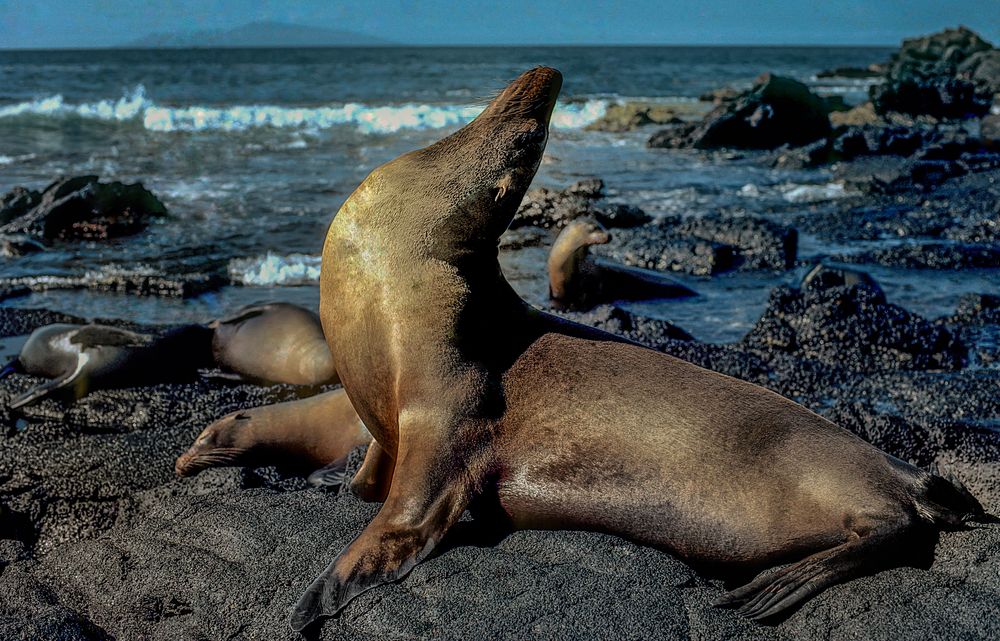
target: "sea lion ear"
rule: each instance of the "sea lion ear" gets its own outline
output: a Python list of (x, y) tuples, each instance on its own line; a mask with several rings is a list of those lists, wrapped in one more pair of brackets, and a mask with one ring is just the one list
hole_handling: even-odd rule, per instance
[(512, 175), (508, 173), (499, 179), (495, 185), (496, 194), (493, 202), (498, 202), (505, 196), (507, 191), (513, 184), (513, 179)]

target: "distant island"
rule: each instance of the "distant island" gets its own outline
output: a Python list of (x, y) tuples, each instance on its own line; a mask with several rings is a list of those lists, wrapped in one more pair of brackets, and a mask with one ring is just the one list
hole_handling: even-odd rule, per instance
[(204, 30), (182, 33), (155, 33), (118, 45), (123, 48), (196, 48), (289, 47), (358, 46), (378, 46), (393, 45), (397, 43), (360, 33), (276, 22), (253, 22), (228, 30)]

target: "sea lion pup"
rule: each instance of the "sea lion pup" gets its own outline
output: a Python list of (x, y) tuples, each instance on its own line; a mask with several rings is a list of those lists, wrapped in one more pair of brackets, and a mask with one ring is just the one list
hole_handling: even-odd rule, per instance
[(198, 325), (183, 326), (158, 336), (138, 333), (115, 327), (97, 324), (80, 325), (66, 324), (52, 324), (36, 329), (28, 338), (17, 357), (0, 372), (0, 377), (15, 371), (53, 379), (26, 392), (8, 404), (10, 409), (19, 409), (52, 395), (75, 400), (96, 389), (120, 388), (170, 382), (179, 382), (196, 378), (198, 369), (211, 363), (210, 331)]
[(315, 313), (298, 306), (286, 303), (272, 303), (247, 307), (230, 317), (214, 321), (208, 325), (213, 330), (212, 349), (216, 363), (235, 374), (237, 378), (259, 383), (281, 383), (314, 386), (339, 382), (319, 318)]
[(370, 443), (371, 437), (342, 388), (312, 397), (234, 412), (212, 423), (204, 429), (190, 448), (176, 460), (175, 469), (177, 476), (192, 476), (209, 467), (275, 465), (298, 468), (312, 473), (309, 480), (316, 485), (341, 484), (347, 455), (356, 447)]
[(688, 561), (759, 570), (786, 560), (798, 561), (778, 574), (767, 574), (724, 599), (755, 619), (781, 612), (837, 582), (880, 569), (932, 533), (984, 515), (976, 499), (947, 481), (896, 459), (803, 407), (768, 390), (534, 310), (505, 281), (498, 262), (498, 244), (539, 164), (562, 76), (544, 66), (526, 72), (505, 89), (472, 123), (434, 145), (405, 155), (375, 170), (347, 200), (329, 227), (323, 254), (320, 313), (337, 369), (351, 402), (381, 448), (372, 457), (388, 495), (377, 516), (308, 588), (292, 612), (290, 624), (299, 631), (319, 617), (335, 613), (360, 592), (404, 575), (429, 554), (469, 506), (500, 510), (515, 527), (583, 528), (613, 533), (669, 550)]
[(559, 234), (552, 246), (547, 262), (550, 298), (555, 308), (588, 310), (599, 304), (621, 300), (687, 297), (697, 295), (693, 290), (657, 272), (619, 264), (590, 254), (590, 246), (609, 243), (612, 236), (597, 222), (584, 218), (578, 218), (569, 223)]

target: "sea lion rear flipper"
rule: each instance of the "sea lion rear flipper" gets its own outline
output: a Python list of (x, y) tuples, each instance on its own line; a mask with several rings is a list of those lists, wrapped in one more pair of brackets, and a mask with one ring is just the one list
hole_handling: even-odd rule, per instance
[[(442, 464), (440, 452), (434, 447), (409, 452), (409, 457), (398, 456), (397, 461), (406, 460), (406, 470), (396, 469), (393, 482), (385, 503), (373, 520), (310, 585), (293, 609), (289, 622), (292, 629), (300, 632), (322, 617), (335, 615), (356, 596), (379, 585), (401, 579), (418, 563), (426, 558), (452, 525), (458, 520), (470, 502), (472, 490), (467, 483), (464, 466), (456, 462), (450, 465)], [(449, 467), (457, 470), (457, 474), (444, 474)]]
[(901, 537), (906, 536), (911, 523), (904, 519), (898, 523), (883, 522), (875, 526), (870, 533), (861, 534), (858, 529), (851, 533), (852, 538), (846, 543), (816, 553), (779, 571), (760, 576), (748, 584), (728, 593), (715, 603), (716, 607), (737, 608), (739, 613), (749, 618), (760, 621), (787, 613), (798, 605), (832, 585), (857, 577), (874, 573), (890, 565), (892, 559), (899, 550)]
[(17, 410), (28, 405), (33, 404), (50, 395), (65, 389), (73, 385), (79, 370), (75, 371), (77, 372), (51, 380), (32, 389), (16, 398), (8, 404), (8, 408), (12, 410)]
[(343, 485), (347, 478), (346, 468), (350, 453), (314, 471), (308, 476), (307, 480), (309, 484), (315, 487), (337, 487)]

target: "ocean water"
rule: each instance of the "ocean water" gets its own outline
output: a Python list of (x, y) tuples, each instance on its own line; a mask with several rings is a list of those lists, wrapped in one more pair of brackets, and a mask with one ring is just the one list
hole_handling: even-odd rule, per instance
[[(474, 118), (493, 94), (523, 70), (541, 63), (559, 68), (566, 77), (546, 155), (535, 184), (560, 188), (582, 177), (602, 176), (613, 199), (636, 204), (654, 214), (700, 215), (722, 208), (764, 212), (774, 203), (816, 204), (845, 195), (822, 170), (774, 172), (751, 162), (710, 160), (695, 153), (645, 149), (650, 130), (617, 135), (583, 130), (613, 103), (631, 99), (690, 104), (703, 92), (725, 85), (747, 87), (758, 73), (768, 71), (800, 78), (822, 93), (859, 103), (866, 96), (867, 82), (814, 77), (819, 70), (841, 66), (862, 66), (887, 59), (890, 48), (795, 47), (525, 48), (401, 48), (155, 51), (151, 50), (0, 52), (0, 191), (21, 185), (39, 189), (57, 176), (96, 173), (103, 178), (142, 182), (164, 200), (170, 215), (139, 236), (110, 243), (66, 244), (35, 256), (0, 260), (0, 276), (75, 274), (118, 267), (180, 272), (209, 262), (225, 266), (236, 285), (186, 301), (78, 292), (50, 292), (7, 301), (5, 305), (55, 308), (89, 317), (124, 317), (147, 322), (206, 320), (247, 302), (282, 299), (314, 306), (318, 300), (318, 258), (327, 224), (347, 196), (372, 168), (409, 150), (425, 146)], [(762, 310), (771, 286), (797, 278), (789, 274), (738, 274), (690, 281), (704, 296), (690, 301), (643, 304), (640, 311), (675, 321), (705, 340), (734, 340), (747, 330)], [(976, 277), (924, 273), (919, 279), (886, 273), (890, 297), (928, 314), (947, 313), (961, 289), (983, 290)], [(527, 254), (511, 277), (538, 303), (543, 295), (527, 284), (544, 255)], [(803, 253), (824, 250), (805, 239)]]

